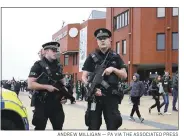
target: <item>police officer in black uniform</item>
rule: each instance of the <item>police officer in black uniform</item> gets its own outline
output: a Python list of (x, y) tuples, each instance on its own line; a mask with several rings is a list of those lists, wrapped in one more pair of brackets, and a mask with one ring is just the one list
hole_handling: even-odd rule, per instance
[[(42, 73), (43, 72), (47, 73), (47, 69), (49, 69), (51, 73), (51, 78), (58, 81), (59, 80), (65, 84), (63, 78), (64, 77), (62, 73), (61, 68), (56, 58), (56, 54), (60, 45), (58, 42), (49, 42), (41, 46), (45, 49), (44, 50), (45, 54), (43, 58), (43, 59), (40, 60), (35, 62), (30, 71), (29, 77), (28, 80), (28, 88), (37, 91), (38, 93), (35, 99), (35, 111), (33, 117), (32, 123), (35, 127), (35, 130), (45, 130), (48, 118), (50, 119), (52, 125), (54, 130), (62, 130), (63, 125), (65, 117), (65, 116), (62, 105), (62, 98), (61, 100), (55, 99), (55, 95), (56, 95), (55, 91), (58, 91), (58, 89), (51, 85), (47, 84), (38, 84), (37, 79)], [(48, 67), (46, 68), (42, 66), (40, 62), (44, 62)]]
[[(102, 111), (103, 113), (106, 124), (107, 130), (117, 130), (122, 124), (122, 120), (120, 112), (118, 109), (118, 104), (120, 104), (120, 99), (118, 95), (113, 94), (114, 89), (116, 92), (118, 89), (118, 82), (123, 78), (127, 78), (127, 73), (125, 67), (125, 65), (123, 61), (118, 54), (111, 50), (111, 33), (108, 29), (102, 28), (95, 30), (94, 36), (96, 37), (99, 48), (93, 53), (88, 56), (83, 66), (82, 71), (83, 69), (82, 80), (86, 86), (88, 83), (88, 75), (94, 72), (95, 68), (96, 65), (100, 63), (101, 64), (105, 59), (106, 68), (103, 73), (104, 79), (110, 86), (108, 89), (104, 89), (100, 84), (98, 88), (96, 88), (95, 97), (95, 101), (92, 101), (88, 100), (88, 108), (85, 115), (85, 122), (88, 127), (89, 127), (88, 130), (99, 130), (102, 123)], [(99, 61), (95, 61), (95, 59), (97, 60)]]

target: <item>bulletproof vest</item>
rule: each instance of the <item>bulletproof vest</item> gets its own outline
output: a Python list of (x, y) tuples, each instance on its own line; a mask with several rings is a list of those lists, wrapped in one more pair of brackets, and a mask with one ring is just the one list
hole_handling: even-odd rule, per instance
[[(42, 68), (43, 69), (47, 70), (46, 71), (47, 76), (48, 74), (48, 77), (42, 77), (45, 79), (40, 79), (44, 82), (43, 83), (53, 85), (47, 81), (49, 81), (49, 77), (50, 78), (54, 80), (58, 80), (57, 81), (61, 79), (62, 73), (61, 75), (62, 70), (61, 72), (62, 69), (60, 64), (56, 65), (58, 66), (57, 68), (53, 70), (52, 68), (51, 70), (49, 66), (44, 59), (43, 59), (39, 61), (38, 62)], [(54, 93), (50, 93), (47, 91), (32, 91), (34, 92), (31, 99), (31, 106), (33, 106), (37, 105), (37, 102), (41, 102), (40, 101), (44, 103), (45, 103), (47, 96), (49, 96), (49, 99), (53, 99), (55, 97), (51, 97), (55, 95)], [(38, 76), (41, 77), (41, 76), (42, 75)], [(39, 101), (36, 100), (39, 99)], [(45, 72), (45, 71), (41, 71), (44, 72)]]
[(50, 69), (49, 65), (47, 64), (45, 60), (40, 60), (42, 61), (39, 61), (40, 66), (45, 69), (47, 73), (45, 73), (49, 75), (49, 78), (50, 76), (53, 80), (57, 80), (57, 81), (61, 79), (62, 73), (62, 68), (61, 64), (58, 63), (57, 66), (59, 66), (55, 69), (54, 70)]
[[(115, 60), (114, 60), (117, 56), (117, 54), (115, 52), (111, 51), (110, 52), (105, 62), (105, 64), (106, 68), (111, 67), (115, 67), (116, 69), (118, 65), (117, 64)], [(104, 80), (108, 83), (113, 86), (118, 86), (118, 82), (120, 81), (118, 77), (115, 73), (111, 73), (111, 74), (107, 76), (108, 75), (104, 75)], [(96, 52), (95, 52), (91, 54), (91, 56), (96, 66), (99, 65), (101, 65), (103, 63), (104, 59)]]

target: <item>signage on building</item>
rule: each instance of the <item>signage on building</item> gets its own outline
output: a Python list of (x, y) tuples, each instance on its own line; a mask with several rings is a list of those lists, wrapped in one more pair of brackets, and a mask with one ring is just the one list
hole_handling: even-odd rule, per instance
[(54, 39), (54, 41), (58, 41), (64, 37), (67, 36), (67, 31), (66, 31), (62, 33)]
[(79, 48), (79, 72), (82, 72), (82, 68), (85, 61), (87, 57), (87, 27), (86, 27), (80, 30)]

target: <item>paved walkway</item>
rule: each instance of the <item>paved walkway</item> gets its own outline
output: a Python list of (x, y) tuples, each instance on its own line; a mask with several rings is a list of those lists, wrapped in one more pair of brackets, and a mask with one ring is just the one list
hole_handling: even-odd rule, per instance
[[(130, 105), (128, 100), (128, 96), (125, 96), (124, 100), (123, 100), (121, 105), (119, 105), (119, 109), (122, 114), (123, 122), (122, 126), (118, 129), (121, 130), (127, 129), (130, 130), (143, 130), (148, 129), (148, 130), (152, 129), (173, 130), (177, 130), (178, 128), (178, 112), (173, 112), (172, 109), (172, 95), (170, 98), (169, 112), (173, 114), (172, 115), (168, 115), (160, 116), (157, 115), (157, 108), (153, 109), (151, 114), (148, 113), (148, 109), (154, 102), (154, 100), (149, 96), (144, 96), (141, 98), (141, 102), (140, 109), (141, 114), (145, 119), (144, 123), (140, 123), (138, 119), (136, 114), (134, 114), (134, 116), (136, 120), (135, 122), (128, 120), (132, 105)], [(87, 130), (87, 127), (85, 126), (84, 117), (85, 112), (87, 104), (87, 103), (83, 101), (79, 101), (78, 100), (76, 104), (69, 104), (69, 102), (64, 105), (63, 106), (65, 114), (65, 120), (63, 129), (66, 130)], [(26, 93), (21, 92), (19, 97), (22, 101), (23, 103), (26, 107), (29, 115), (30, 129), (33, 131), (34, 127), (31, 122), (33, 114), (32, 113), (32, 109), (30, 106), (30, 99), (28, 98), (28, 94)], [(52, 130), (52, 126), (49, 120), (46, 129), (48, 130)], [(102, 127), (101, 125), (101, 130), (105, 130), (106, 126), (103, 119)], [(163, 110), (164, 106), (161, 110), (162, 112)], [(162, 99), (161, 102), (163, 101)]]

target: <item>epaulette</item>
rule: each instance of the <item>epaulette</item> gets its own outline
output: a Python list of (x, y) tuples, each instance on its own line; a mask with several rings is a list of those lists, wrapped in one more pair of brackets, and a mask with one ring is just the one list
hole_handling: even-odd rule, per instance
[(119, 55), (117, 53), (113, 51), (112, 54), (115, 55)]
[(118, 57), (120, 55), (118, 54), (114, 51), (110, 51), (112, 52), (110, 53), (113, 58), (116, 57)]

